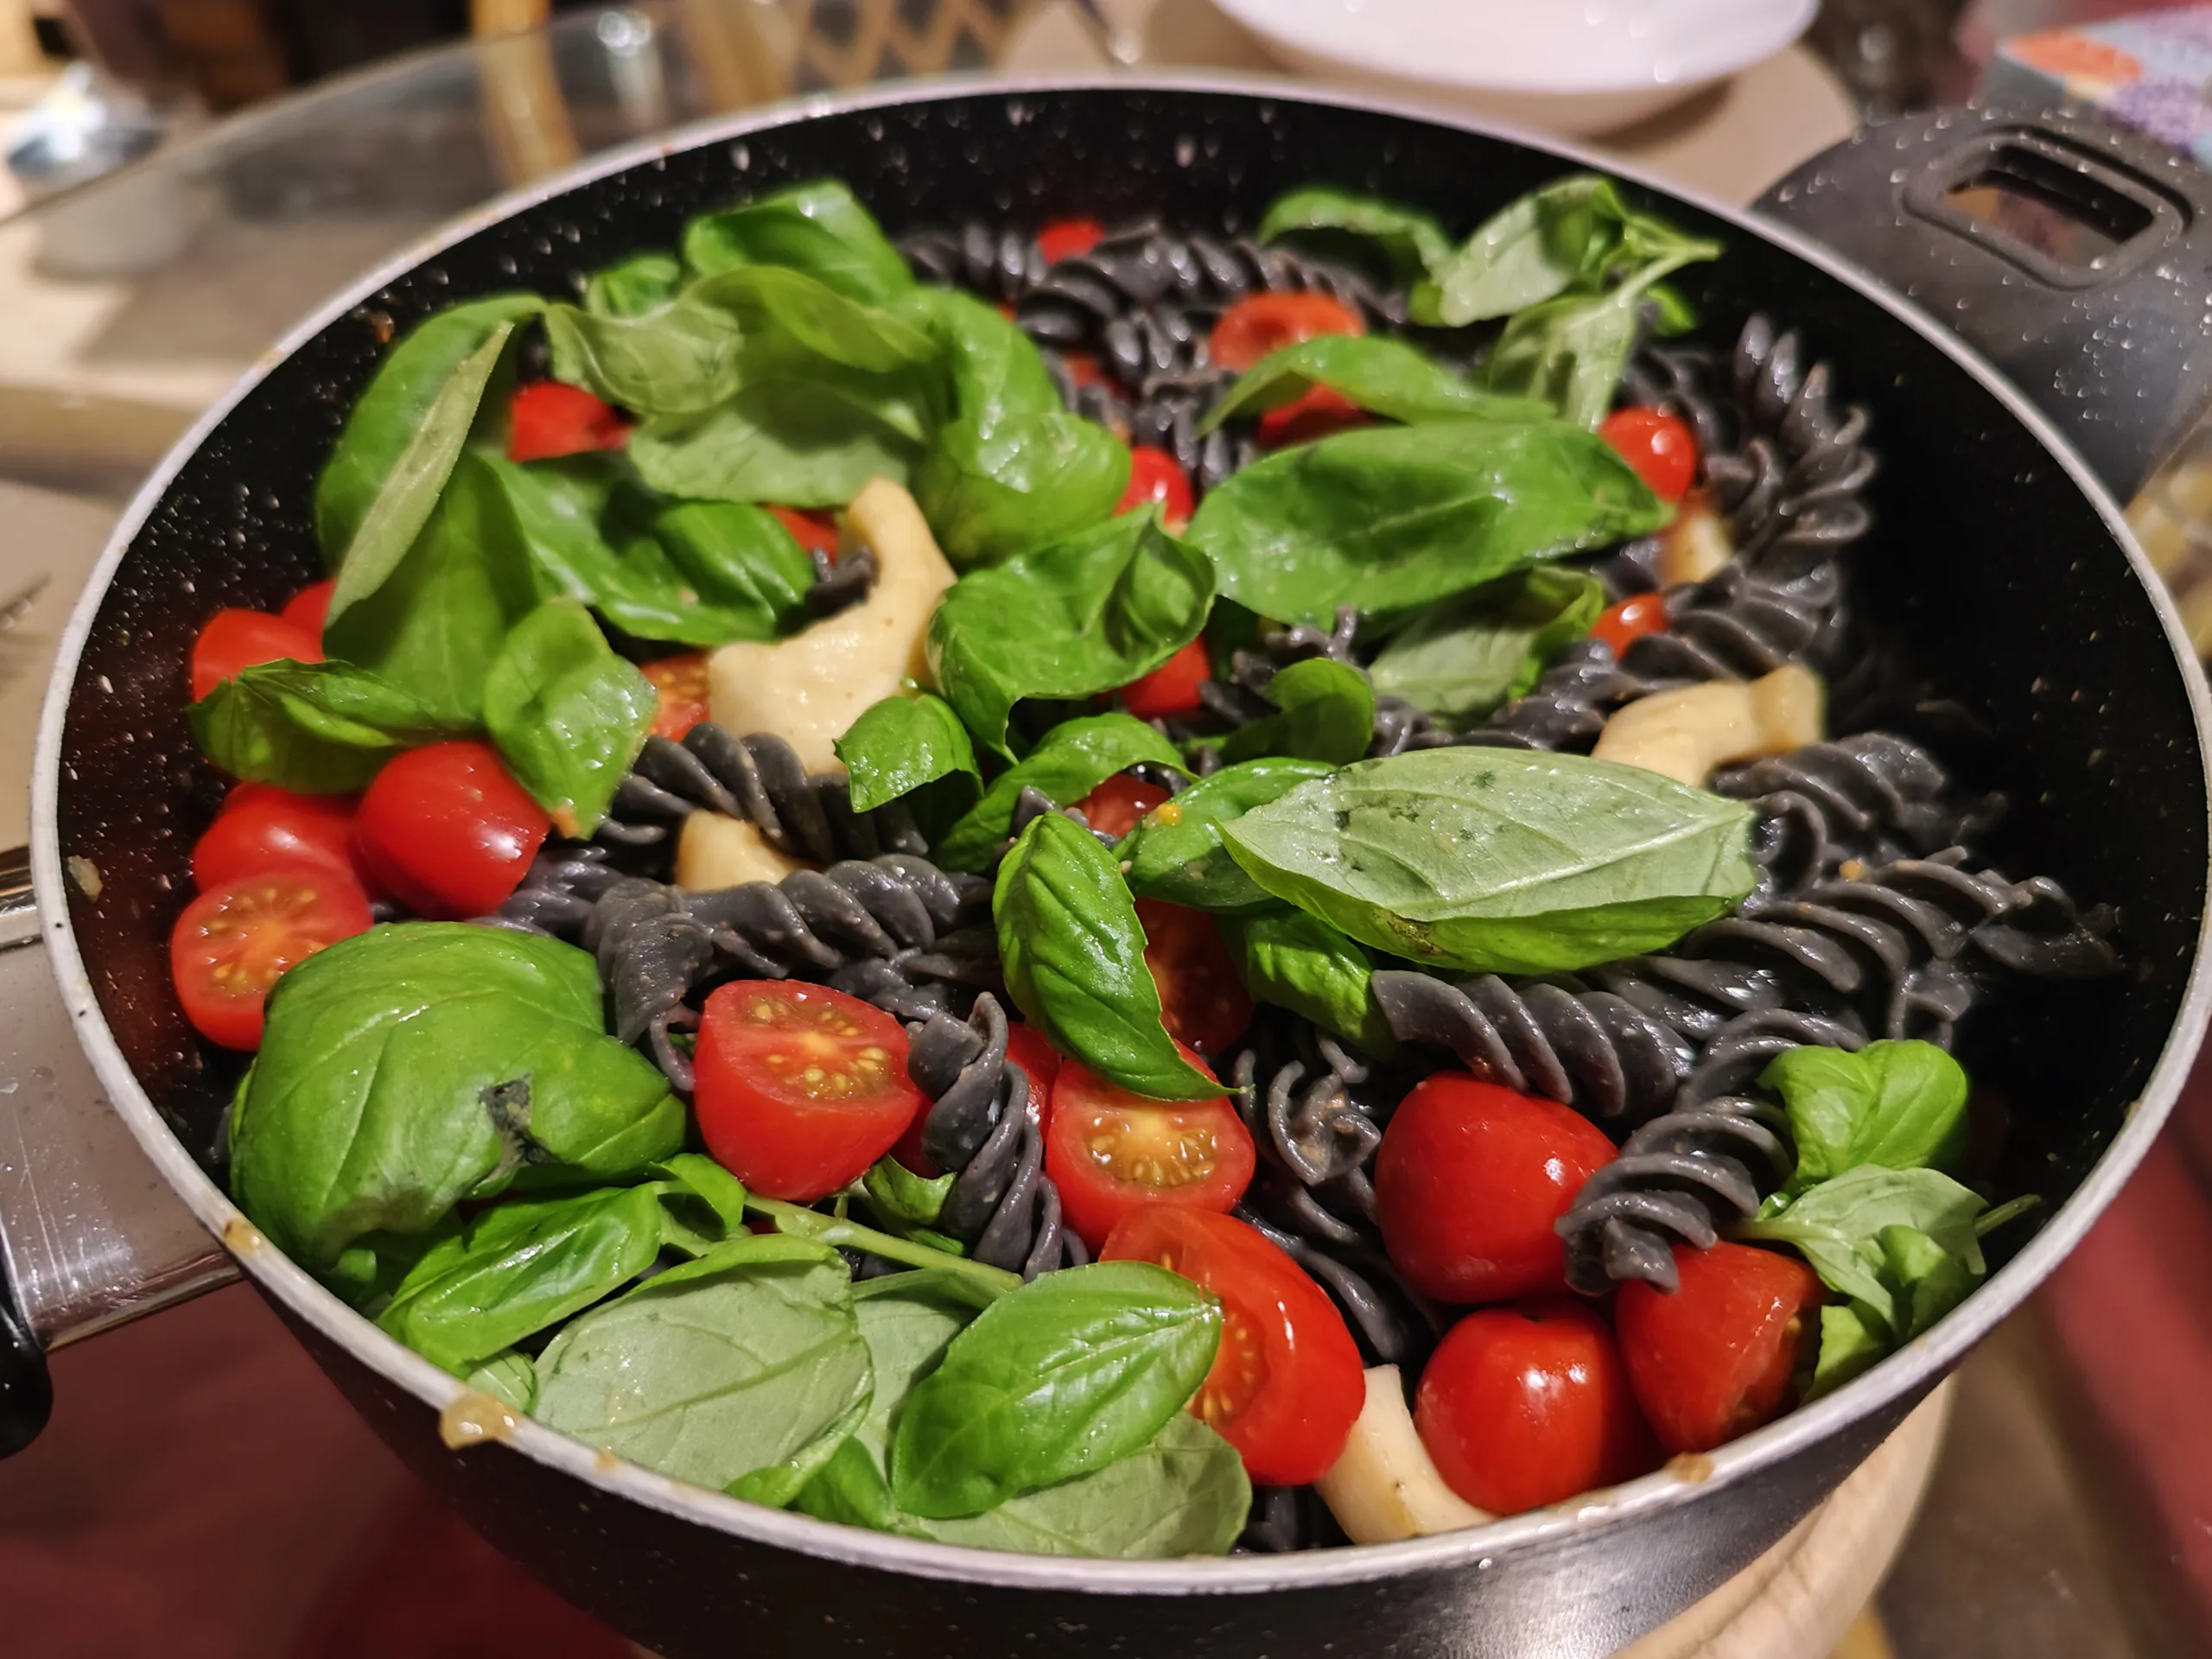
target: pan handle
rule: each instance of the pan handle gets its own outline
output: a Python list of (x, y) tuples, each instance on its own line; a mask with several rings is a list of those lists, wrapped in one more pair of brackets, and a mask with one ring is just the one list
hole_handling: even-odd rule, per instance
[(1970, 108), (1929, 111), (1877, 124), (1797, 167), (1757, 201), (1755, 210), (1809, 234), (1912, 300), (1980, 351), (2065, 432), (2114, 496), (2126, 502), (2192, 429), (2212, 399), (2212, 340), (2206, 338), (2207, 270), (2212, 270), (2212, 172), (2149, 137), (2078, 112)]
[(231, 1281), (236, 1266), (161, 1176), (108, 1102), (77, 1043), (40, 933), (24, 852), (0, 852), (0, 1458), (21, 1449), (43, 1427), (53, 1402), (45, 1353)]

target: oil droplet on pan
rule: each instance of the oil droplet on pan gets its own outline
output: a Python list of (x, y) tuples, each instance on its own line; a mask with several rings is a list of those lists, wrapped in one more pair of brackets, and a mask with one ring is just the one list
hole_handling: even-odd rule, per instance
[(518, 1418), (511, 1408), (495, 1397), (474, 1390), (463, 1389), (440, 1412), (439, 1435), (448, 1449), (461, 1450), (487, 1441), (511, 1441), (518, 1427)]

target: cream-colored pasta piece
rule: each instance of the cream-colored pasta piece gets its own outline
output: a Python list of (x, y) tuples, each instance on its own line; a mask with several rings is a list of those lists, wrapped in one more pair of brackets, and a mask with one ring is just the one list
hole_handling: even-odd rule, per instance
[(1734, 549), (1726, 522), (1702, 499), (1685, 502), (1674, 521), (1662, 532), (1655, 573), (1662, 588), (1709, 580), (1732, 561)]
[(690, 891), (711, 891), (754, 881), (777, 882), (798, 870), (814, 867), (777, 849), (753, 822), (702, 809), (688, 815), (680, 833), (675, 865), (675, 886)]
[(1445, 1482), (1420, 1438), (1405, 1402), (1398, 1367), (1381, 1364), (1365, 1371), (1366, 1398), (1342, 1454), (1315, 1486), (1339, 1525), (1354, 1544), (1380, 1543), (1484, 1524), (1495, 1517), (1460, 1498)]
[(1824, 694), (1819, 677), (1800, 664), (1785, 664), (1753, 683), (1718, 681), (1652, 693), (1624, 706), (1609, 718), (1593, 750), (1593, 758), (1640, 766), (1688, 784), (1701, 785), (1717, 766), (1819, 742), (1823, 735)]

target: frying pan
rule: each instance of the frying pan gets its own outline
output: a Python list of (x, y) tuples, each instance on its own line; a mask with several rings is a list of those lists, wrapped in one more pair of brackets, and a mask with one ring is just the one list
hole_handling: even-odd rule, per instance
[[(893, 232), (928, 224), (1074, 213), (1245, 229), (1282, 188), (1319, 180), (1423, 204), (1459, 226), (1592, 157), (1478, 126), (1263, 83), (1110, 80), (880, 92), (712, 124), (498, 203), (360, 284), (303, 326), (176, 448), (124, 517), (67, 630), (40, 733), (34, 802), (35, 911), (16, 907), (3, 1010), (19, 1065), (2, 1077), (0, 1205), (16, 1294), (0, 1393), (20, 1441), (43, 1414), (39, 1350), (195, 1288), (211, 1270), (118, 1123), (380, 1433), (479, 1529), (574, 1600), (661, 1653), (1110, 1654), (1599, 1656), (1655, 1626), (1746, 1565), (1836, 1484), (2078, 1239), (2139, 1159), (2178, 1090), (2205, 1025), (2206, 690), (2172, 613), (2106, 491), (2131, 488), (2207, 391), (2196, 334), (2208, 260), (2204, 181), (2143, 143), (2075, 122), (1974, 115), (1892, 127), (1813, 165), (1775, 196), (1777, 212), (1815, 214), (1992, 348), (2075, 428), (2084, 451), (1953, 334), (1806, 236), (1633, 179), (1630, 192), (1729, 250), (1691, 283), (1708, 338), (1730, 339), (1755, 309), (1794, 327), (1875, 415), (1877, 532), (1856, 555), (1855, 602), (1897, 727), (2020, 804), (1991, 855), (2117, 907), (2130, 972), (2122, 981), (2035, 991), (1970, 1031), (1969, 1066), (2012, 1103), (2006, 1185), (2046, 1196), (2050, 1218), (1956, 1313), (1852, 1385), (1736, 1443), (1607, 1493), (1459, 1534), (1286, 1557), (1106, 1563), (977, 1552), (839, 1528), (692, 1489), (521, 1421), (457, 1452), (440, 1438), (460, 1385), (357, 1317), (260, 1238), (210, 1175), (235, 1063), (198, 1045), (172, 999), (164, 944), (217, 791), (186, 734), (180, 670), (197, 627), (219, 606), (272, 607), (319, 574), (308, 508), (316, 473), (390, 334), (454, 299), (516, 285), (566, 293), (576, 273), (674, 238), (688, 215), (765, 188), (823, 174), (844, 177)], [(56, 991), (111, 1112), (71, 1098), (56, 1047), (27, 1050)]]

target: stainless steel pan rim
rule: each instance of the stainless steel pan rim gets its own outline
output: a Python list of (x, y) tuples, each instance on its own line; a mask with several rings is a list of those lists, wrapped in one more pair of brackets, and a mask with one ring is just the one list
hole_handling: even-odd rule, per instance
[[(1500, 138), (1639, 182), (1779, 245), (1864, 296), (1960, 364), (2033, 435), (2105, 519), (2157, 613), (2184, 677), (2212, 801), (2212, 698), (2176, 610), (2109, 497), (2065, 438), (1985, 360), (1928, 315), (1815, 242), (1587, 149), (1408, 101), (1338, 92), (1256, 75), (1103, 74), (1012, 79), (964, 75), (842, 96), (811, 95), (741, 115), (696, 123), (505, 196), (460, 219), (349, 288), (296, 327), (181, 439), (124, 512), (66, 629), (38, 728), (32, 798), (33, 868), (44, 937), (72, 1022), (107, 1096), (167, 1181), (266, 1291), (365, 1365), (441, 1411), (466, 1391), (461, 1384), (359, 1316), (271, 1246), (189, 1157), (143, 1092), (105, 1025), (75, 943), (66, 897), (57, 832), (62, 727), (81, 652), (115, 569), (186, 460), (277, 362), (402, 273), (488, 226), (580, 185), (682, 151), (808, 118), (986, 94), (1015, 99), (1072, 91), (1151, 90), (1229, 93), (1405, 117)], [(608, 1492), (718, 1530), (833, 1561), (957, 1581), (1103, 1594), (1236, 1594), (1355, 1583), (1452, 1568), (1489, 1569), (1495, 1557), (1679, 1502), (1691, 1491), (1743, 1482), (1886, 1403), (1924, 1391), (2039, 1283), (2082, 1236), (2141, 1160), (2181, 1090), (2212, 1012), (2212, 927), (2202, 921), (2183, 1006), (2141, 1096), (2080, 1188), (2019, 1254), (1935, 1329), (1844, 1389), (1690, 1465), (1678, 1465), (1591, 1498), (1468, 1529), (1392, 1544), (1194, 1561), (1096, 1561), (995, 1552), (908, 1540), (753, 1505), (624, 1463), (524, 1418), (506, 1442), (515, 1452)]]

